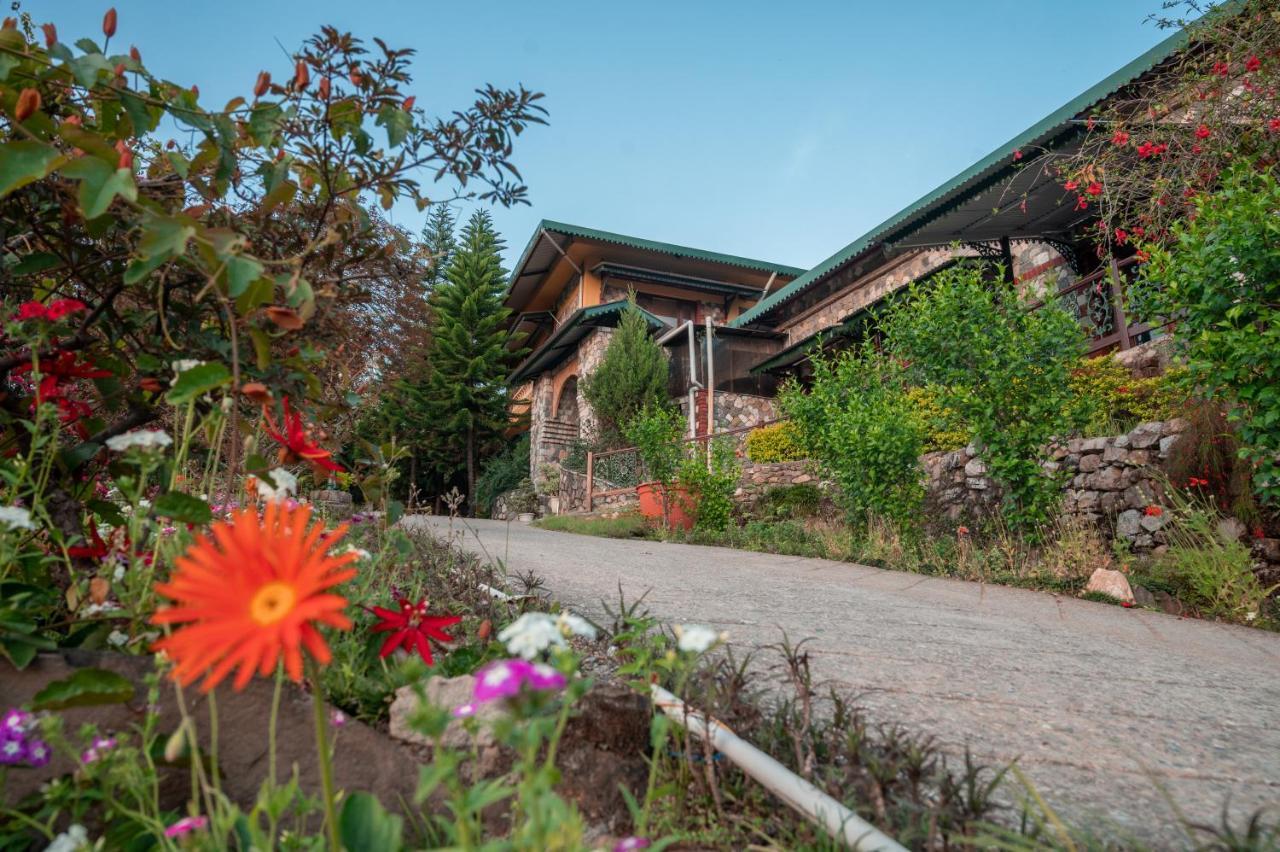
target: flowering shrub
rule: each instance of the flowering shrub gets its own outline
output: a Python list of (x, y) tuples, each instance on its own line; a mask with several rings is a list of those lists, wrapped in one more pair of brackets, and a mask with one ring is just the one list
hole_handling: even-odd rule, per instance
[(1084, 358), (1071, 372), (1069, 381), (1084, 433), (1088, 435), (1117, 434), (1128, 430), (1140, 422), (1163, 421), (1185, 414), (1188, 397), (1185, 367), (1172, 366), (1159, 376), (1134, 378), (1127, 369), (1112, 357)]
[(906, 393), (915, 410), (914, 414), (920, 420), (924, 434), (922, 448), (923, 452), (950, 451), (967, 445), (971, 439), (971, 431), (955, 410), (943, 404), (942, 396), (937, 388), (925, 386), (909, 388)]
[(748, 458), (755, 463), (772, 463), (803, 460), (807, 455), (801, 443), (798, 431), (793, 423), (785, 421), (754, 429), (747, 434), (745, 445)]

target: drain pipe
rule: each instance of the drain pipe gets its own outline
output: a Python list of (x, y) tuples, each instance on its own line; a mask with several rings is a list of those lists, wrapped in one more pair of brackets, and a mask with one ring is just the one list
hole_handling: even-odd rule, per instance
[(697, 353), (693, 321), (688, 320), (666, 332), (658, 338), (657, 343), (661, 346), (678, 336), (682, 331), (687, 333), (687, 343), (689, 355), (689, 362), (688, 421), (689, 435), (691, 439), (696, 437), (696, 390), (703, 388), (697, 378), (696, 363)]
[(715, 433), (714, 422), (714, 386), (713, 323), (709, 313), (705, 318), (706, 397), (707, 403), (706, 430), (707, 439), (706, 446), (706, 459), (708, 471), (711, 471), (712, 459), (711, 436)]
[(794, 774), (779, 762), (740, 738), (721, 722), (711, 719), (692, 709), (670, 692), (653, 683), (651, 687), (651, 698), (655, 705), (674, 721), (687, 727), (693, 735), (708, 742), (746, 773), (795, 810), (799, 811), (849, 848), (861, 852), (907, 852), (905, 848), (807, 781)]

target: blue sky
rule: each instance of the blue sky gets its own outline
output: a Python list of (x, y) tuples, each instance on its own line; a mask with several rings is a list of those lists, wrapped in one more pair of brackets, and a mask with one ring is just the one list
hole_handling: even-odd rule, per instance
[[(285, 54), (323, 23), (416, 49), (414, 92), (419, 105), (444, 111), (469, 102), (472, 89), (487, 82), (545, 91), (551, 125), (532, 129), (519, 142), (514, 160), (530, 186), (531, 206), (493, 212), (514, 261), (540, 219), (545, 218), (805, 267), (812, 266), (1168, 35), (1145, 21), (1160, 0), (915, 0), (911, 2), (640, 2), (336, 2), (117, 0), (120, 44), (137, 44), (152, 71), (175, 81), (199, 84), (206, 106), (249, 92), (259, 69), (288, 76)], [(25, 0), (36, 21), (55, 20), (63, 41), (99, 33), (106, 1)], [(397, 222), (417, 230), (423, 218), (413, 210), (395, 210)]]

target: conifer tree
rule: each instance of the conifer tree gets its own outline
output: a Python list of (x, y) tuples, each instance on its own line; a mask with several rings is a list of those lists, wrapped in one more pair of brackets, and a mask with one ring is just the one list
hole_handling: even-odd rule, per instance
[(649, 324), (632, 295), (597, 369), (583, 380), (583, 393), (597, 417), (600, 428), (599, 440), (606, 445), (617, 442), (628, 424), (637, 414), (647, 408), (658, 409), (668, 407), (668, 364), (665, 354), (650, 334)]
[(446, 478), (465, 468), (469, 505), (473, 500), (479, 455), (496, 443), (509, 421), (506, 377), (514, 357), (506, 348), (507, 336), (505, 322), (510, 312), (502, 305), (505, 281), (500, 255), (504, 243), (494, 230), (489, 212), (478, 209), (466, 223), (444, 276), (432, 294), (433, 330), (429, 377), (423, 390), (428, 421), (423, 425), (439, 434), (440, 471)]

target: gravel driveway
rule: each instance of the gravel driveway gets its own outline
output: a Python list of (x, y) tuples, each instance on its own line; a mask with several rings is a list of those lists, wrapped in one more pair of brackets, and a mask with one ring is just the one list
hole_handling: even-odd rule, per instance
[[(1067, 818), (1097, 828), (1108, 825), (1165, 847), (1182, 844), (1157, 780), (1192, 820), (1216, 823), (1227, 796), (1237, 813), (1280, 802), (1280, 635), (1029, 591), (921, 576), (823, 560), (645, 541), (593, 538), (492, 521), (469, 521), (463, 545), (506, 560), (510, 571), (534, 570), (558, 599), (589, 614), (601, 614), (601, 600), (616, 601), (619, 582), (629, 601), (648, 591), (646, 602), (655, 615), (668, 621), (706, 623), (729, 631), (734, 645), (774, 644), (784, 628), (793, 640), (810, 636), (815, 673), (860, 694), (873, 719), (900, 722), (935, 735), (948, 751), (959, 754), (967, 743), (979, 760), (995, 765), (1016, 759), (1051, 804)], [(417, 516), (408, 521), (448, 531), (448, 519)]]

